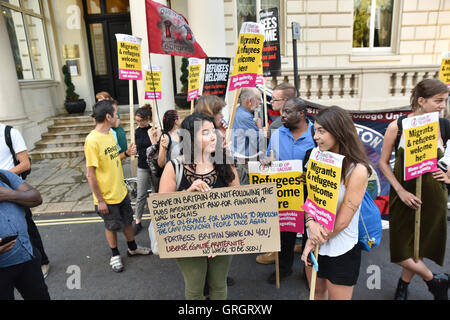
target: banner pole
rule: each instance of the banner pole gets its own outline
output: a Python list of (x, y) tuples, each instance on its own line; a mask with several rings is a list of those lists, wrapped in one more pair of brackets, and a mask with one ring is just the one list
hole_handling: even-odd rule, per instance
[(233, 104), (232, 109), (229, 125), (227, 133), (227, 141), (230, 141), (232, 129), (234, 121), (236, 110), (236, 108), (238, 101), (241, 89), (242, 88), (238, 88), (235, 92), (235, 96)]
[(267, 101), (266, 86), (266, 82), (264, 76), (263, 79), (263, 90), (264, 102), (264, 106), (263, 110), (264, 110), (263, 120), (265, 124), (266, 129), (267, 131), (269, 126), (268, 122), (268, 118)]
[[(421, 206), (419, 206), (419, 207), (415, 212), (415, 224), (414, 245), (414, 261), (417, 263), (419, 260), (419, 254), (420, 244), (419, 246), (420, 238), (420, 230), (421, 210)], [(420, 199), (421, 199), (422, 187), (422, 176), (419, 176), (416, 180), (416, 197)]]
[[(312, 271), (311, 281), (310, 288), (310, 296), (309, 300), (315, 300), (315, 290), (316, 286), (317, 272), (313, 266)], [(319, 245), (316, 245), (314, 255), (317, 261), (318, 257)]]

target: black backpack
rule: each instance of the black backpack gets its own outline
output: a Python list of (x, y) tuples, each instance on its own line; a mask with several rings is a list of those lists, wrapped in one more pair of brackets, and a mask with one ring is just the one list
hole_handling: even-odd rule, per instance
[[(11, 136), (11, 131), (12, 127), (7, 125), (6, 127), (5, 125), (5, 139), (6, 143), (9, 148), (13, 158), (14, 164), (16, 166), (20, 163), (17, 158), (16, 155), (16, 154), (13, 148)], [(31, 166), (30, 169), (19, 174), (20, 178), (21, 177), (24, 181), (28, 175), (29, 175), (31, 171)], [(31, 165), (31, 159), (29, 156), (30, 163)]]

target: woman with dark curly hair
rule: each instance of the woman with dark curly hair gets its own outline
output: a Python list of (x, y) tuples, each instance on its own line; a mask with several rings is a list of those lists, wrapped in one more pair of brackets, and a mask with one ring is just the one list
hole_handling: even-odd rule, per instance
[[(217, 144), (216, 128), (214, 123), (214, 119), (204, 114), (194, 113), (186, 118), (181, 125), (181, 140), (183, 159), (183, 165), (181, 181), (177, 188), (175, 169), (177, 163), (173, 161), (168, 162), (162, 175), (159, 188), (159, 193), (166, 193), (184, 190), (190, 192), (204, 192), (214, 188), (240, 186), (235, 168), (226, 162), (223, 146)], [(185, 297), (189, 300), (204, 300), (203, 290), (206, 281), (209, 286), (209, 294), (211, 299), (222, 300), (227, 298), (227, 277), (232, 255), (184, 258), (177, 258), (176, 260), (185, 280)]]

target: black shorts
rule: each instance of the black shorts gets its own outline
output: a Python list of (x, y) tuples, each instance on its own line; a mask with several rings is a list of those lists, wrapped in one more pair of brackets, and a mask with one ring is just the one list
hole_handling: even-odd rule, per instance
[(107, 205), (109, 212), (108, 214), (103, 214), (98, 211), (98, 207), (96, 204), (95, 209), (96, 213), (104, 220), (105, 226), (106, 229), (113, 232), (124, 231), (126, 225), (132, 224), (133, 218), (133, 211), (130, 199), (127, 193), (127, 195), (121, 203), (112, 205)]
[(317, 276), (328, 280), (332, 283), (336, 285), (352, 286), (356, 285), (358, 279), (361, 262), (361, 249), (358, 242), (353, 248), (344, 254), (336, 257), (332, 257), (319, 255), (318, 263), (319, 265), (319, 269)]

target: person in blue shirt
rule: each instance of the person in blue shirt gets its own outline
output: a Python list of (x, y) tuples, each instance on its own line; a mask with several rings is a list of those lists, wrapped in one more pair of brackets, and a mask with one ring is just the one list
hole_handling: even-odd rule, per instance
[(262, 103), (261, 94), (257, 88), (248, 87), (242, 89), (239, 99), (241, 104), (237, 107), (233, 124), (231, 138), (233, 156), (236, 163), (236, 167), (241, 185), (249, 184), (248, 167), (247, 165), (248, 161), (257, 161), (262, 155), (263, 157), (267, 144), (261, 118), (254, 120), (254, 113), (258, 110)]
[[(270, 139), (267, 151), (267, 157), (273, 150), (273, 160), (281, 161), (288, 160), (304, 160), (306, 152), (316, 146), (313, 137), (314, 131), (313, 124), (306, 118), (306, 102), (299, 98), (295, 97), (288, 100), (281, 112), (281, 121), (283, 126), (273, 132)], [(296, 233), (292, 232), (281, 232), (281, 249), (279, 256), (280, 280), (292, 274), (292, 267), (294, 259), (294, 249), (296, 238)], [(257, 256), (257, 262), (267, 264), (269, 260), (274, 260), (274, 253), (270, 253)], [(275, 271), (268, 278), (268, 283), (275, 284)]]
[(49, 300), (50, 298), (41, 269), (39, 252), (32, 247), (27, 229), (24, 207), (32, 208), (39, 205), (43, 202), (40, 193), (35, 189), (26, 183), (17, 175), (7, 170), (0, 170), (0, 240), (8, 236), (17, 234), (19, 236), (15, 240), (0, 246), (0, 300), (14, 300), (14, 289), (15, 287), (25, 300)]

